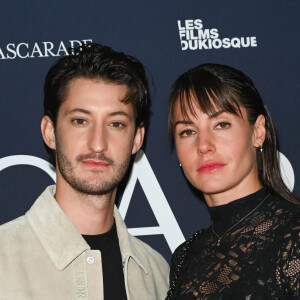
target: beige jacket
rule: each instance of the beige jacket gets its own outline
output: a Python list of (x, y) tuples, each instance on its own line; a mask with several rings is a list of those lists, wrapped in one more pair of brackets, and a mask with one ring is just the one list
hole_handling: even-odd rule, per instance
[[(65, 214), (55, 200), (53, 196), (55, 192), (55, 186), (49, 186), (41, 195), (25, 215), (0, 226), (0, 299), (23, 300), (65, 300), (78, 299), (103, 300), (102, 268), (101, 263), (101, 253), (97, 250), (91, 250), (75, 226)], [(128, 300), (153, 300), (165, 298), (168, 286), (169, 267), (163, 257), (145, 243), (130, 235), (116, 207), (115, 206), (114, 214), (122, 257), (126, 291)]]

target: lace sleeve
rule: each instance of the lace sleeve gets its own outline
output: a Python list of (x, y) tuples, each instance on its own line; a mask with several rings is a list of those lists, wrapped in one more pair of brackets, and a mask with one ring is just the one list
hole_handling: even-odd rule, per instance
[(277, 282), (281, 287), (284, 292), (289, 296), (289, 299), (300, 299), (300, 236), (300, 222), (299, 218), (296, 222), (292, 222), (293, 226), (291, 226), (289, 232), (283, 236), (283, 242), (278, 254), (278, 262), (276, 270), (276, 278)]
[(174, 252), (172, 256), (170, 268), (170, 281), (171, 283), (174, 278), (175, 273), (177, 270), (177, 268), (179, 261), (183, 254), (183, 249), (186, 242), (184, 242), (184, 243), (178, 246)]

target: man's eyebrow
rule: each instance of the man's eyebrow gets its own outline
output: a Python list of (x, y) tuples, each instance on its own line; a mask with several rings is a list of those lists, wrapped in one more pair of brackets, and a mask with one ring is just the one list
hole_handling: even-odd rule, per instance
[(132, 118), (131, 115), (123, 111), (117, 111), (110, 113), (110, 117), (111, 116), (121, 115), (126, 117), (130, 119)]
[[(65, 111), (64, 115), (70, 115), (68, 114), (79, 113), (77, 112), (81, 113), (88, 114), (90, 115), (91, 113), (90, 111), (85, 109), (79, 108), (75, 108), (73, 109), (69, 109)], [(121, 115), (125, 116), (129, 118), (131, 118), (131, 116), (127, 113), (123, 111), (114, 111), (109, 114), (110, 116)]]
[(87, 114), (91, 114), (91, 112), (87, 110), (80, 108), (76, 108), (72, 109), (69, 109), (65, 111), (64, 115), (67, 115), (80, 112), (81, 113)]

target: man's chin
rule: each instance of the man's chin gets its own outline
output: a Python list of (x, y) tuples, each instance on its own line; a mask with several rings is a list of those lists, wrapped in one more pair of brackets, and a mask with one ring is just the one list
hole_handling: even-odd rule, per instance
[(90, 181), (87, 185), (87, 183), (70, 183), (73, 189), (80, 193), (87, 195), (103, 195), (111, 193), (115, 190), (116, 186), (115, 184), (110, 184), (112, 183), (106, 184), (102, 183), (104, 182), (98, 183), (90, 183)]

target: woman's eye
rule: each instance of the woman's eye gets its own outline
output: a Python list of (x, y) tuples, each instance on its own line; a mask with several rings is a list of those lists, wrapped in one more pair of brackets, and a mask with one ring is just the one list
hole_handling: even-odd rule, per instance
[(116, 121), (115, 122), (111, 122), (110, 125), (112, 127), (120, 128), (126, 126), (124, 124)]
[(194, 132), (194, 131), (190, 129), (185, 129), (187, 130), (184, 130), (179, 133), (179, 135), (183, 137), (189, 136), (195, 133)]
[(231, 124), (227, 122), (222, 122), (218, 123), (216, 127), (219, 129), (224, 129), (228, 128)]
[(87, 123), (86, 120), (82, 119), (75, 119), (71, 121), (77, 125), (85, 125)]

